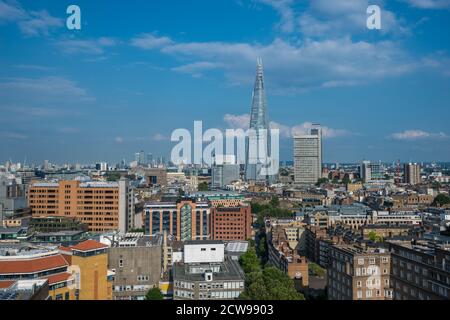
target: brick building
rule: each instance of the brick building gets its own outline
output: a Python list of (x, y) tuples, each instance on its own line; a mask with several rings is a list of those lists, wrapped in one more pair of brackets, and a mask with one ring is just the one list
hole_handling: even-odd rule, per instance
[(249, 240), (252, 236), (252, 230), (251, 225), (252, 223), (251, 206), (232, 207), (219, 207), (211, 209), (212, 220), (212, 238), (215, 240), (231, 241), (236, 240)]

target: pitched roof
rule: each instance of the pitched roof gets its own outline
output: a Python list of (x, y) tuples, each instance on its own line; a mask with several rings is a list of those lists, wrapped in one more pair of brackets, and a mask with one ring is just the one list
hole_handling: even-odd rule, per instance
[(49, 285), (53, 285), (62, 282), (67, 281), (71, 276), (71, 274), (64, 272), (65, 273), (61, 273), (49, 276), (47, 278), (49, 282)]
[(72, 250), (81, 251), (89, 251), (107, 248), (108, 246), (94, 240), (87, 240), (83, 242), (82, 242), (77, 245), (70, 247)]
[(16, 281), (0, 281), (0, 289), (6, 289), (12, 286)]
[(29, 259), (13, 260), (0, 260), (0, 274), (14, 274), (35, 273), (41, 271), (54, 269), (68, 266), (68, 264), (61, 254), (54, 255), (48, 256)]

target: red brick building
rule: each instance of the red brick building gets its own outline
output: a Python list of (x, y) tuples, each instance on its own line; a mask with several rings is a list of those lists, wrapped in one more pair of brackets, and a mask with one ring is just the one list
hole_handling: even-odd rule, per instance
[(251, 225), (252, 223), (251, 206), (232, 207), (222, 207), (212, 208), (212, 238), (215, 240), (231, 241), (238, 240), (247, 240), (251, 238)]

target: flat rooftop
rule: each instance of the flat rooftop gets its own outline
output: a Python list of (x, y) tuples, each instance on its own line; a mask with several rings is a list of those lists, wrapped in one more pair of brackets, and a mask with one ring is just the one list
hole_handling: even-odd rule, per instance
[(213, 281), (223, 281), (244, 280), (244, 276), (243, 271), (237, 261), (230, 258), (226, 258), (225, 261), (219, 264), (193, 264), (175, 263), (173, 266), (173, 276), (174, 280), (189, 281), (205, 281), (203, 273), (195, 274), (189, 273), (189, 268), (193, 266), (197, 266), (201, 267), (206, 268), (210, 265), (211, 267), (215, 266), (220, 265), (220, 271), (216, 273), (215, 271), (213, 274)]

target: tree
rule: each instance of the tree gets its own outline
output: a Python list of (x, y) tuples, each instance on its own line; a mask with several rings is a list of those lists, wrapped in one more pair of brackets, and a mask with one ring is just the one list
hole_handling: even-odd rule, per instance
[(280, 202), (277, 196), (273, 196), (270, 202), (270, 206), (273, 207), (279, 207), (280, 203)]
[(351, 182), (350, 178), (348, 174), (345, 174), (342, 180), (342, 183), (346, 185), (348, 185), (350, 182), (351, 184)]
[(155, 287), (155, 288), (150, 289), (147, 293), (145, 297), (146, 300), (163, 300), (164, 297), (160, 289)]
[(444, 194), (439, 194), (434, 200), (433, 204), (434, 206), (438, 206), (440, 207), (445, 205), (450, 204), (450, 197)]
[(206, 182), (201, 182), (203, 183), (198, 184), (198, 191), (207, 191), (209, 190), (208, 185)]
[(247, 251), (247, 252), (240, 256), (240, 257), (239, 261), (241, 265), (243, 270), (245, 274), (249, 273), (256, 272), (260, 271), (260, 262), (256, 253), (256, 251), (254, 247), (250, 247)]
[(316, 184), (317, 187), (321, 187), (320, 186), (329, 182), (329, 179), (325, 178), (319, 178)]

